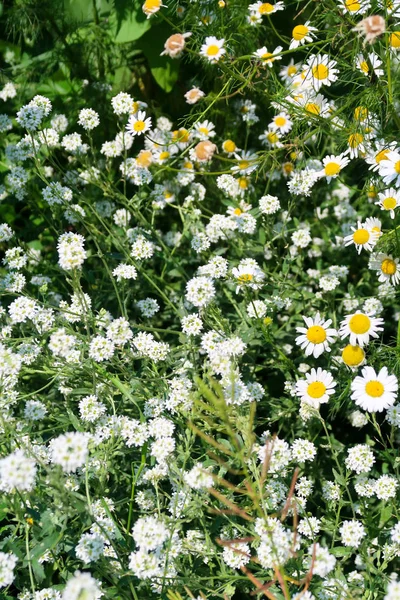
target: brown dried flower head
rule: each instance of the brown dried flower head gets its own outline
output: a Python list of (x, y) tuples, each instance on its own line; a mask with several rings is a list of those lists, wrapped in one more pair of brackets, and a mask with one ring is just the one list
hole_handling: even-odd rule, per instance
[(206, 141), (202, 141), (197, 144), (194, 149), (197, 160), (201, 162), (207, 161), (211, 159), (217, 149), (217, 146), (208, 140)]
[(372, 15), (359, 22), (353, 30), (358, 32), (360, 36), (366, 37), (364, 43), (368, 42), (372, 43), (381, 35), (386, 32), (386, 26), (385, 21), (383, 17), (379, 15)]

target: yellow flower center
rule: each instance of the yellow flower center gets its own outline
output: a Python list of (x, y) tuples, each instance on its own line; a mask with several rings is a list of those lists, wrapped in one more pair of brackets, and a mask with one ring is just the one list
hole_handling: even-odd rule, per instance
[(376, 380), (372, 380), (367, 383), (365, 387), (365, 391), (369, 396), (374, 397), (380, 397), (383, 395), (384, 391), (384, 387), (382, 383)]
[(236, 216), (240, 216), (242, 214), (242, 210), (239, 208), (235, 208), (237, 209), (233, 209), (235, 210), (233, 211)]
[(143, 10), (145, 13), (150, 12), (154, 12), (160, 9), (161, 5), (161, 0), (146, 0), (143, 6)]
[(319, 115), (321, 110), (320, 106), (318, 104), (311, 102), (310, 102), (305, 105), (305, 110), (310, 113), (315, 115)]
[(369, 241), (370, 237), (370, 233), (366, 229), (362, 228), (360, 229), (359, 229), (353, 233), (353, 240), (355, 244), (363, 245)]
[(223, 143), (223, 149), (227, 152), (233, 152), (236, 150), (236, 146), (235, 142), (229, 139)]
[(239, 187), (242, 189), (247, 189), (248, 187), (248, 180), (244, 177), (242, 177), (238, 179)]
[(383, 200), (382, 205), (385, 210), (392, 210), (397, 207), (397, 202), (396, 198), (392, 197), (388, 197)]
[(133, 128), (135, 131), (140, 132), (144, 130), (146, 126), (144, 121), (139, 120), (134, 123)]
[(359, 10), (361, 8), (361, 4), (355, 0), (345, 0), (345, 5), (347, 9), (351, 12), (355, 12)]
[(293, 28), (292, 35), (293, 39), (299, 41), (303, 39), (308, 34), (309, 30), (307, 26), (303, 25), (299, 25)]
[(292, 77), (293, 76), (297, 73), (297, 69), (294, 65), (290, 65), (287, 70), (287, 74)]
[(348, 366), (352, 367), (357, 366), (362, 363), (365, 357), (365, 353), (363, 349), (359, 346), (346, 345), (342, 352), (342, 359), (344, 363)]
[(369, 67), (366, 61), (364, 60), (360, 62), (359, 65), (360, 68), (363, 73), (368, 74), (369, 71)]
[(323, 64), (319, 64), (319, 65), (313, 67), (312, 70), (313, 77), (319, 80), (323, 80), (327, 78), (328, 76), (329, 70), (327, 66)]
[(325, 172), (326, 176), (332, 176), (336, 175), (340, 172), (341, 168), (339, 164), (334, 162), (330, 162), (325, 165)]
[(214, 45), (210, 45), (207, 49), (206, 52), (208, 56), (213, 56), (217, 55), (220, 49), (218, 45), (212, 44)]
[(239, 161), (238, 165), (240, 169), (247, 169), (249, 167), (250, 163), (249, 161), (243, 160), (241, 161)]
[(170, 191), (166, 190), (164, 193), (164, 197), (165, 199), (169, 199), (174, 196), (173, 195)]
[(168, 151), (164, 151), (160, 153), (159, 158), (161, 160), (165, 160), (170, 157), (170, 153)]
[(387, 156), (389, 152), (389, 149), (384, 149), (382, 150), (376, 154), (375, 159), (376, 163), (378, 163), (378, 164), (382, 161), (387, 159)]
[(283, 164), (283, 170), (286, 174), (290, 174), (294, 170), (294, 166), (291, 162), (287, 162)]
[(326, 390), (326, 386), (322, 382), (316, 381), (317, 382), (310, 383), (307, 388), (307, 394), (311, 397), (316, 399), (320, 398), (325, 394)]
[(287, 123), (287, 119), (281, 116), (279, 116), (274, 119), (275, 123), (278, 127), (282, 127), (283, 126)]
[(209, 131), (208, 128), (204, 127), (199, 127), (198, 131), (203, 134), (205, 135), (209, 135)]
[(272, 53), (266, 52), (261, 57), (264, 62), (271, 62), (273, 55)]
[(150, 151), (146, 150), (142, 150), (139, 154), (136, 159), (136, 161), (141, 167), (145, 168), (149, 167), (152, 162), (152, 154)]
[(253, 280), (253, 274), (242, 274), (237, 278), (239, 283), (245, 283)]
[(324, 328), (323, 327), (314, 325), (309, 328), (307, 332), (306, 336), (309, 341), (314, 344), (319, 344), (325, 341), (327, 336), (326, 337), (326, 332)]
[(193, 163), (189, 162), (185, 162), (183, 166), (184, 166), (185, 169), (193, 169)]
[(352, 333), (359, 334), (363, 334), (369, 331), (371, 323), (369, 317), (365, 315), (361, 314), (357, 314), (350, 318), (349, 324), (349, 328)]
[(400, 48), (400, 31), (396, 31), (390, 34), (390, 45), (394, 48)]
[(268, 141), (272, 144), (276, 144), (277, 143), (279, 139), (277, 134), (274, 132), (270, 132), (267, 136)]
[(173, 141), (177, 142), (184, 143), (188, 142), (189, 138), (189, 131), (185, 129), (178, 129), (180, 130), (175, 130), (172, 135), (172, 137)]
[(351, 148), (355, 148), (362, 143), (363, 139), (363, 137), (361, 134), (357, 133), (355, 134), (351, 134), (348, 139), (348, 143)]
[(355, 108), (354, 113), (354, 118), (359, 121), (364, 121), (368, 116), (368, 110), (367, 108), (362, 106), (359, 106)]
[(261, 15), (266, 14), (271, 14), (273, 11), (274, 13), (274, 5), (273, 5), (269, 3), (264, 3), (262, 4), (261, 4), (258, 10)]
[(381, 269), (384, 274), (388, 275), (392, 275), (397, 272), (397, 267), (395, 261), (391, 259), (387, 258), (385, 259), (384, 259), (381, 265)]
[(394, 166), (395, 170), (397, 174), (400, 174), (400, 161), (397, 161)]

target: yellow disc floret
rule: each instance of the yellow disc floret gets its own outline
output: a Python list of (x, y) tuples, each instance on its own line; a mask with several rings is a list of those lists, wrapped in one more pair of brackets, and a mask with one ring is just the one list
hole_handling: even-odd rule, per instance
[(370, 318), (363, 314), (356, 314), (349, 320), (349, 327), (351, 332), (355, 334), (364, 334), (369, 331), (371, 323)]
[(370, 396), (375, 397), (379, 397), (383, 395), (384, 391), (384, 387), (382, 383), (376, 380), (371, 380), (366, 384), (365, 388), (365, 392)]
[(299, 41), (303, 39), (308, 34), (309, 30), (307, 26), (303, 25), (299, 25), (293, 28), (292, 35), (293, 39)]
[(388, 275), (392, 275), (396, 273), (397, 267), (395, 261), (391, 259), (387, 258), (385, 259), (384, 259), (381, 265), (381, 269), (384, 274)]
[(363, 361), (365, 357), (365, 352), (359, 345), (353, 346), (349, 344), (343, 349), (342, 354), (342, 359), (345, 364), (350, 367), (354, 367), (360, 365)]
[(397, 202), (396, 198), (392, 197), (387, 197), (383, 200), (382, 205), (385, 210), (392, 210), (397, 207)]
[(320, 398), (324, 395), (326, 391), (326, 387), (324, 383), (317, 381), (309, 384), (307, 388), (307, 393), (310, 397), (315, 398)]
[(312, 68), (312, 71), (313, 77), (319, 80), (323, 80), (327, 78), (328, 76), (329, 70), (327, 66), (323, 64), (320, 64)]
[(308, 340), (314, 344), (316, 344), (323, 343), (326, 339), (326, 332), (324, 328), (320, 326), (314, 325), (309, 328), (306, 335)]
[(334, 162), (330, 162), (325, 165), (325, 175), (328, 176), (332, 176), (337, 175), (340, 171), (341, 169), (340, 164)]
[(353, 236), (353, 240), (355, 244), (363, 245), (369, 241), (370, 237), (370, 233), (366, 229), (362, 228), (354, 232)]

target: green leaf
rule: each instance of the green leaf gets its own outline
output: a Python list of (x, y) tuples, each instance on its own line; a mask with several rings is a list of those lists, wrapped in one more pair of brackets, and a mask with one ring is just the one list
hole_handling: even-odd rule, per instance
[(56, 545), (59, 540), (60, 536), (59, 532), (55, 532), (44, 539), (31, 550), (31, 559), (38, 559), (49, 549), (53, 549)]
[(346, 484), (345, 478), (341, 475), (334, 469), (332, 469), (334, 475), (335, 481), (340, 484), (340, 485), (345, 486)]
[(132, 81), (132, 73), (128, 67), (124, 66), (115, 69), (113, 88), (114, 93), (125, 90), (129, 88)]
[(392, 505), (386, 505), (384, 504), (381, 509), (380, 515), (379, 528), (380, 528), (390, 519), (392, 515), (393, 509)]
[(341, 557), (346, 556), (352, 553), (353, 549), (349, 547), (341, 546), (337, 546), (339, 547), (331, 548), (330, 553), (337, 557)]
[[(84, 23), (92, 21), (95, 19), (92, 0), (64, 0), (64, 13), (66, 20), (75, 23)], [(96, 6), (99, 19), (110, 13), (112, 8), (112, 2), (107, 0), (96, 0)]]
[(140, 45), (147, 59), (153, 76), (158, 85), (167, 93), (171, 91), (178, 78), (179, 70), (179, 60), (175, 59), (160, 55), (164, 48), (165, 40), (173, 33), (168, 24), (163, 23), (152, 27), (151, 31), (145, 34), (141, 40)]
[(32, 560), (31, 565), (32, 565), (32, 569), (36, 579), (39, 583), (45, 579), (45, 573), (43, 565), (36, 560)]
[(113, 34), (113, 41), (118, 44), (122, 44), (132, 42), (142, 37), (151, 27), (151, 22), (146, 17), (139, 6), (132, 9), (120, 19), (119, 19), (115, 13), (111, 14), (109, 21), (110, 27)]

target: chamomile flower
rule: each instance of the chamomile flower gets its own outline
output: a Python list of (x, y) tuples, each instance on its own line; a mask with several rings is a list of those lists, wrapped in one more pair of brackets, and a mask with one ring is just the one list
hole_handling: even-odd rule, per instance
[(360, 310), (354, 313), (346, 316), (344, 320), (340, 323), (339, 336), (343, 339), (349, 337), (350, 344), (354, 346), (358, 345), (362, 347), (366, 346), (370, 341), (370, 337), (374, 338), (378, 338), (379, 336), (378, 332), (383, 331), (383, 319), (379, 317), (375, 317), (364, 314)]
[(347, 246), (354, 244), (354, 245), (359, 255), (363, 249), (364, 249), (370, 252), (372, 251), (379, 237), (378, 232), (374, 231), (364, 223), (364, 224), (358, 220), (357, 227), (351, 227), (353, 233), (349, 235), (344, 237), (344, 245)]
[(236, 152), (240, 151), (240, 147), (239, 149), (236, 144), (233, 140), (229, 139), (226, 139), (222, 144), (222, 150), (229, 156), (231, 156)]
[(342, 169), (348, 165), (350, 161), (344, 153), (338, 155), (328, 155), (322, 160), (323, 168), (320, 172), (320, 177), (326, 177), (328, 183), (333, 179), (338, 177)]
[(194, 128), (195, 134), (196, 137), (201, 140), (206, 140), (210, 138), (215, 136), (215, 127), (213, 123), (207, 120), (204, 121), (196, 124)]
[(260, 25), (262, 22), (262, 18), (261, 14), (254, 12), (249, 13), (246, 18), (248, 24), (254, 27), (255, 26)]
[(336, 61), (330, 59), (330, 57), (326, 54), (321, 55), (313, 55), (308, 58), (305, 68), (305, 77), (306, 81), (310, 82), (315, 91), (319, 91), (322, 85), (330, 86), (334, 82), (337, 80), (339, 71), (335, 68), (337, 63)]
[(317, 28), (310, 26), (310, 21), (308, 21), (304, 24), (298, 25), (293, 28), (292, 33), (292, 39), (290, 44), (289, 49), (294, 49), (306, 43), (311, 43), (315, 37), (313, 32), (317, 32)]
[(330, 372), (327, 371), (320, 368), (317, 369), (313, 368), (310, 373), (305, 374), (306, 379), (297, 381), (296, 384), (296, 395), (304, 402), (318, 409), (320, 405), (329, 401), (329, 396), (334, 394), (336, 384)]
[(382, 234), (382, 230), (381, 232), (382, 227), (382, 223), (379, 218), (373, 217), (368, 217), (367, 219), (366, 217), (364, 224), (366, 228), (370, 229), (370, 230), (378, 235), (378, 239)]
[(241, 262), (238, 266), (232, 269), (232, 275), (236, 281), (237, 285), (236, 292), (237, 294), (242, 287), (250, 287), (253, 289), (259, 289), (262, 285), (262, 283), (265, 278), (265, 276), (263, 272), (255, 262), (255, 261), (246, 260)]
[(395, 404), (398, 388), (398, 381), (396, 375), (389, 375), (387, 368), (383, 367), (378, 373), (371, 367), (367, 366), (362, 369), (362, 375), (355, 378), (351, 385), (351, 389), (352, 393), (351, 398), (359, 406), (368, 412), (380, 412)]
[(378, 281), (382, 283), (390, 282), (394, 286), (399, 284), (400, 280), (400, 276), (399, 259), (382, 253), (380, 253), (371, 256), (369, 266), (370, 270), (376, 270), (379, 274)]
[(287, 65), (282, 67), (279, 73), (280, 76), (284, 82), (285, 83), (291, 83), (294, 77), (298, 74), (300, 69), (300, 65), (294, 63), (294, 59), (291, 59), (290, 63)]
[(359, 14), (363, 14), (370, 8), (370, 4), (369, 0), (340, 0), (341, 9), (343, 13)]
[(218, 62), (221, 58), (226, 52), (224, 47), (225, 39), (218, 39), (214, 36), (209, 36), (205, 38), (205, 43), (201, 47), (200, 54), (208, 60), (211, 64)]
[(364, 143), (365, 139), (363, 135), (358, 132), (350, 134), (347, 140), (348, 145), (348, 149), (346, 150), (346, 154), (349, 154), (350, 157), (354, 159), (360, 156), (364, 156), (366, 152)]
[(382, 65), (382, 62), (376, 54), (372, 52), (367, 55), (368, 60), (361, 54), (357, 55), (356, 61), (356, 65), (357, 69), (367, 77), (371, 77), (372, 73), (373, 73), (378, 77), (385, 75), (383, 69), (378, 68)]
[(375, 141), (375, 146), (376, 146), (374, 150), (369, 149), (366, 157), (365, 158), (366, 162), (370, 165), (369, 170), (375, 171), (379, 170), (380, 163), (384, 160), (387, 160), (389, 152), (396, 149), (396, 142), (387, 143), (383, 140), (378, 140), (380, 141)]
[(280, 10), (284, 10), (284, 3), (281, 1), (279, 1), (274, 4), (271, 3), (258, 1), (258, 2), (249, 5), (250, 12), (258, 14), (262, 16), (270, 15)]
[(378, 193), (379, 200), (374, 203), (381, 207), (382, 210), (389, 212), (391, 218), (394, 219), (395, 217), (395, 209), (399, 207), (400, 203), (400, 192), (393, 188), (389, 188), (389, 189), (382, 193)]
[(291, 129), (293, 124), (289, 117), (288, 113), (282, 112), (273, 118), (272, 122), (268, 126), (271, 131), (278, 131), (282, 134), (288, 133)]
[(151, 127), (152, 122), (151, 121), (151, 117), (146, 117), (146, 113), (143, 111), (138, 111), (136, 115), (131, 115), (128, 121), (126, 128), (127, 130), (132, 136), (141, 135), (148, 131)]
[(144, 4), (142, 5), (142, 9), (145, 14), (146, 14), (147, 18), (149, 18), (154, 14), (158, 12), (162, 6), (166, 6), (162, 4), (162, 0), (145, 0)]
[(396, 187), (400, 187), (400, 155), (399, 151), (389, 151), (385, 159), (380, 162), (378, 170), (381, 177), (382, 177), (385, 184), (389, 184), (393, 183)]
[(305, 116), (309, 119), (317, 117), (323, 117), (325, 118), (329, 117), (331, 113), (329, 104), (322, 94), (314, 94), (311, 90), (311, 93), (304, 94), (300, 99), (299, 97), (298, 103), (304, 110), (306, 114)]
[(258, 162), (258, 158), (257, 154), (254, 154), (250, 152), (246, 152), (242, 151), (241, 155), (235, 153), (234, 156), (237, 159), (238, 163), (232, 167), (231, 166), (231, 171), (236, 174), (249, 174), (254, 171), (257, 167)]
[(330, 352), (330, 348), (329, 344), (333, 343), (337, 335), (336, 329), (328, 327), (333, 323), (331, 319), (323, 320), (318, 312), (314, 318), (303, 316), (306, 327), (296, 327), (296, 331), (301, 334), (301, 335), (296, 338), (296, 344), (301, 346), (307, 356), (313, 355), (316, 359), (325, 351)]
[(283, 146), (282, 142), (280, 140), (280, 136), (278, 132), (277, 131), (265, 130), (264, 133), (258, 136), (258, 139), (265, 145), (272, 148), (282, 148)]
[(278, 45), (273, 52), (269, 52), (265, 46), (255, 51), (253, 55), (261, 60), (262, 64), (267, 66), (271, 68), (275, 60), (280, 60), (283, 58), (280, 54), (284, 48)]

